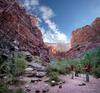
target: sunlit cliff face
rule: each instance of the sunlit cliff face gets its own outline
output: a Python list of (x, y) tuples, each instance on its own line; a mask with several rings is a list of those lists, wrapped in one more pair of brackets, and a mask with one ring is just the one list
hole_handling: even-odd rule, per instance
[(56, 47), (52, 47), (51, 50), (52, 54), (56, 54), (57, 50), (56, 51)]
[(55, 46), (48, 46), (50, 56), (51, 55), (55, 55), (57, 52), (57, 47)]

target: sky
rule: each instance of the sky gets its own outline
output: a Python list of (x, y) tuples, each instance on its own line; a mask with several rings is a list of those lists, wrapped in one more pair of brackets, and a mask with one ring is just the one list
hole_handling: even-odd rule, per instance
[(89, 24), (89, 26), (96, 17), (100, 17), (100, 0), (19, 0), (20, 3), (25, 7), (27, 12), (32, 15), (37, 17), (39, 21), (39, 23), (38, 25), (41, 30), (42, 34), (43, 34), (43, 38), (44, 42), (55, 43), (69, 43), (71, 38), (71, 33), (76, 29)]

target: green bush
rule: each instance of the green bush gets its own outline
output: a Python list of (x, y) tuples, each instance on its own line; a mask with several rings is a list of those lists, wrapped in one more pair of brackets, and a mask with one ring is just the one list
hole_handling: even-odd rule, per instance
[(80, 61), (81, 61), (83, 67), (84, 69), (84, 65), (89, 64), (92, 66), (92, 72), (91, 70), (90, 74), (94, 74), (95, 76), (99, 76), (100, 60), (100, 48), (97, 48), (90, 50), (84, 53), (83, 56), (82, 56)]
[(84, 64), (90, 64), (94, 66), (95, 65), (100, 64), (100, 48), (97, 48), (90, 50), (86, 52), (82, 55), (81, 60), (83, 63)]
[(93, 72), (92, 70), (93, 75), (97, 78), (100, 78), (100, 66), (96, 67), (98, 68), (93, 68)]
[(19, 54), (17, 54), (15, 53), (13, 58), (12, 61), (11, 66), (11, 70), (12, 74), (16, 76), (21, 74), (24, 73), (26, 66), (26, 61), (23, 55)]
[(0, 75), (2, 75), (2, 74), (6, 76), (8, 78), (4, 81), (9, 82), (13, 82), (18, 81), (18, 77), (22, 74), (24, 73), (26, 66), (26, 61), (24, 57), (21, 53), (14, 53), (11, 59), (7, 60), (8, 61), (3, 61), (3, 59), (4, 58), (0, 57)]
[(49, 73), (50, 81), (53, 81), (51, 80), (58, 82), (59, 81), (58, 74), (59, 73), (52, 71), (54, 72)]
[(64, 74), (65, 75), (70, 73), (70, 66), (73, 65), (77, 68), (78, 68), (79, 71), (81, 69), (81, 65), (79, 60), (61, 60), (59, 61), (54, 62), (56, 63), (50, 64), (49, 65), (47, 71), (47, 73), (49, 73), (53, 71), (58, 72), (60, 74)]
[[(13, 53), (11, 58), (7, 58), (6, 60), (2, 57), (2, 53), (0, 56), (0, 93), (25, 93), (21, 90), (20, 90), (12, 91), (14, 90), (9, 90), (9, 86), (11, 85), (8, 85), (13, 83), (14, 85), (18, 80), (19, 76), (23, 74), (27, 65), (26, 66), (26, 61), (24, 57), (21, 53), (15, 53), (17, 52)], [(2, 78), (5, 76), (7, 78)]]

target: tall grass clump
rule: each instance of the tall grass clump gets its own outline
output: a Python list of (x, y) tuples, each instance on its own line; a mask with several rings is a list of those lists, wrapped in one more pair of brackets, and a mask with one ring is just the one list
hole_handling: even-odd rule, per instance
[(7, 59), (6, 61), (1, 55), (0, 58), (0, 93), (7, 93), (8, 92), (9, 93), (8, 90), (9, 92), (9, 88), (10, 84), (14, 84), (18, 82), (19, 80), (19, 76), (21, 76), (24, 72), (27, 65), (26, 66), (26, 61), (24, 56), (20, 53), (14, 52), (12, 55), (12, 57)]

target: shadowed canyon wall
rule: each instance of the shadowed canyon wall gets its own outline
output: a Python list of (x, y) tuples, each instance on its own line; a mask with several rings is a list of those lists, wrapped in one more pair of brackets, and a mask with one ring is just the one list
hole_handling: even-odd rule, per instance
[(18, 2), (15, 1), (17, 0), (0, 0), (0, 48), (5, 48), (3, 47), (2, 46), (4, 41), (6, 44), (6, 42), (10, 43), (17, 42), (18, 44), (19, 50), (24, 51), (28, 51), (33, 55), (35, 55), (41, 57), (41, 61), (42, 60), (46, 62), (50, 61), (49, 60), (48, 50), (45, 46), (42, 38), (42, 34), (38, 27), (37, 26), (37, 18), (28, 14), (27, 13), (23, 7), (19, 6)]

